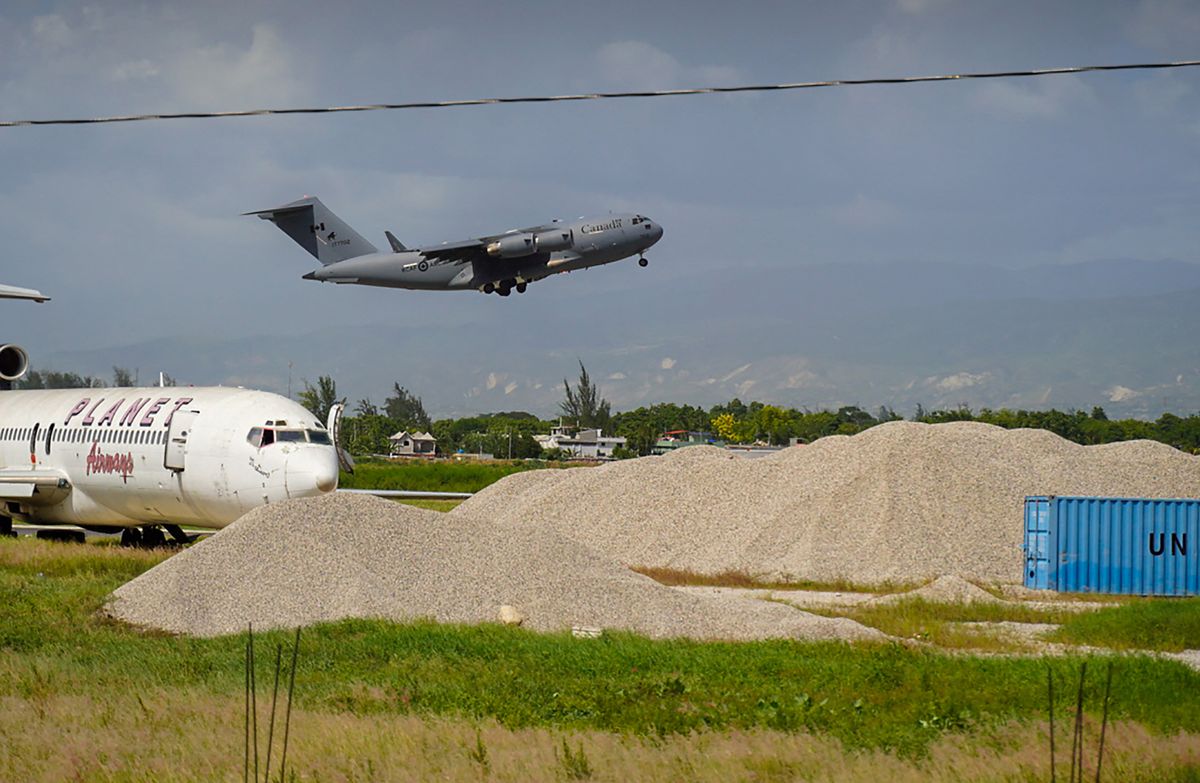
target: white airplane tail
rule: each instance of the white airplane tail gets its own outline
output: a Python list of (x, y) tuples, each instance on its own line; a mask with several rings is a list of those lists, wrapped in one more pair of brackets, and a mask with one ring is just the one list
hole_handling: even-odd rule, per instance
[(273, 209), (243, 213), (247, 215), (256, 215), (262, 219), (271, 221), (324, 265), (330, 265), (347, 259), (378, 252), (377, 248), (327, 208), (318, 198), (310, 196)]

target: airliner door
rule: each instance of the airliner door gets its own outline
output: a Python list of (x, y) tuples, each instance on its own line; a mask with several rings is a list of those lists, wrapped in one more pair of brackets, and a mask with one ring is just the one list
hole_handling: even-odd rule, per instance
[(181, 472), (185, 469), (187, 446), (188, 439), (196, 418), (200, 412), (188, 410), (176, 410), (172, 416), (168, 429), (164, 457), (164, 467), (172, 471)]
[(330, 409), (326, 425), (330, 438), (334, 445), (337, 455), (340, 468), (348, 473), (354, 473), (354, 462), (348, 451), (341, 447), (341, 421), (345, 406), (344, 402), (334, 404)]

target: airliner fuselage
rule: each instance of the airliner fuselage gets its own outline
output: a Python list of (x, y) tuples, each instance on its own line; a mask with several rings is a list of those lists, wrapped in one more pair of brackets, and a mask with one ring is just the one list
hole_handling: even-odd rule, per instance
[(0, 524), (7, 518), (30, 522), (74, 524), (93, 529), (116, 529), (170, 523), (221, 529), (254, 507), (293, 498), (313, 496), (337, 488), (338, 456), (325, 425), (297, 403), (273, 393), (226, 387), (150, 387), (0, 391)]

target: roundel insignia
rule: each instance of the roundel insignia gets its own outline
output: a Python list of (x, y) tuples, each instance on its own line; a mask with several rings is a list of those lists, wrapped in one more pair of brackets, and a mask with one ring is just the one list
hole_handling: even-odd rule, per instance
[(428, 270), (429, 266), (428, 262), (425, 260), (421, 260), (418, 264), (419, 271), (424, 272)]

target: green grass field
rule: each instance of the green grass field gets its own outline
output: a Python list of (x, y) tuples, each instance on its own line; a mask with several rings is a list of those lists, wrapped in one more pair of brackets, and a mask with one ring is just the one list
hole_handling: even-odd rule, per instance
[[(1000, 779), (1026, 780), (1041, 761), (1047, 668), (1053, 671), (1062, 695), (1073, 689), (1082, 658), (1036, 659), (951, 655), (894, 644), (859, 646), (778, 641), (741, 644), (653, 641), (620, 633), (589, 641), (498, 626), (465, 627), (355, 620), (307, 629), (296, 682), (297, 768), (306, 780), (390, 780), (381, 770), (409, 770), (395, 779), (497, 777), (511, 765), (513, 779), (560, 779), (585, 771), (596, 779), (644, 779), (638, 768), (667, 780), (691, 763), (693, 779), (792, 780), (820, 767), (828, 780), (861, 762), (863, 779), (894, 768), (893, 779), (953, 779), (930, 767), (942, 754), (978, 765), (981, 753), (1016, 759)], [(6, 715), (0, 779), (200, 780), (241, 778), (242, 638), (192, 639), (142, 632), (105, 620), (98, 612), (110, 591), (168, 554), (22, 540), (0, 540), (0, 706)], [(1200, 674), (1175, 663), (1139, 656), (1116, 659), (1111, 716), (1121, 724), (1109, 741), (1179, 781), (1200, 755)], [(1098, 725), (1105, 659), (1090, 658), (1086, 706), (1092, 731)], [(287, 632), (260, 636), (258, 682), (269, 683), (273, 647), (291, 639)], [(587, 756), (586, 771), (559, 746), (566, 736)], [(388, 732), (407, 731), (405, 762), (398, 759)], [(1194, 612), (1194, 602), (1165, 602), (1166, 612)], [(705, 748), (724, 748), (722, 759), (707, 767)], [(476, 736), (495, 756), (484, 771)], [(57, 741), (75, 749), (65, 756), (44, 746)], [(447, 750), (441, 736), (465, 737)]]
[(1067, 618), (1052, 638), (1065, 643), (1105, 647), (1115, 649), (1149, 649), (1176, 652), (1189, 649), (1200, 649), (1200, 598), (1182, 599), (1139, 600), (1085, 614)]
[(434, 511), (443, 512), (450, 512), (464, 501), (455, 499), (449, 500), (434, 499), (430, 500), (418, 499), (405, 499), (397, 501), (403, 504)]
[[(343, 488), (424, 491), (476, 492), (508, 475), (534, 469), (557, 469), (569, 466), (562, 463), (549, 463), (531, 460), (495, 461), (479, 462), (469, 461), (460, 463), (446, 460), (388, 460), (364, 460), (357, 463), (353, 474), (342, 473), (338, 485)], [(583, 464), (573, 463), (569, 467), (579, 467)]]

